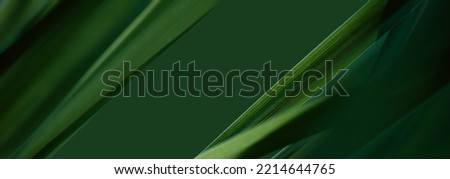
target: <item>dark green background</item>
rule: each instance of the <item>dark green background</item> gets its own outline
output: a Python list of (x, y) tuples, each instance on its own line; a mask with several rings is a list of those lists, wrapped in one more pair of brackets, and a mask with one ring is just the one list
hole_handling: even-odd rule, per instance
[[(180, 60), (183, 68), (191, 61), (195, 60), (199, 70), (217, 69), (226, 72), (233, 69), (261, 69), (264, 63), (271, 60), (274, 68), (280, 70), (289, 69), (294, 65), (367, 1), (363, 0), (286, 0), (282, 1), (256, 0), (223, 0), (211, 12), (165, 50), (145, 69), (170, 69), (173, 63)], [(128, 98), (118, 97), (111, 100), (91, 118), (89, 122), (55, 154), (54, 158), (193, 158), (258, 98), (249, 98), (236, 97), (230, 98), (223, 97), (213, 98), (177, 97), (172, 95), (168, 97), (158, 99), (149, 97), (143, 98), (134, 97)], [(136, 90), (136, 84), (133, 80), (130, 84)]]

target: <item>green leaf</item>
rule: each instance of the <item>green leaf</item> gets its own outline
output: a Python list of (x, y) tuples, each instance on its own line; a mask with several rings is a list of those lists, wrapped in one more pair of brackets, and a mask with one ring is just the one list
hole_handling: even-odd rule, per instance
[[(149, 63), (151, 59), (204, 15), (216, 4), (217, 0), (191, 1), (159, 0), (149, 1), (132, 1), (128, 4), (121, 1), (95, 1), (68, 1), (63, 3), (42, 22), (46, 24), (34, 29), (36, 33), (33, 37), (33, 43), (18, 43), (17, 48), (23, 53), (8, 53), (3, 55), (9, 58), (17, 58), (14, 63), (5, 73), (0, 80), (0, 92), (5, 96), (0, 99), (2, 105), (0, 119), (0, 152), (3, 157), (21, 158), (44, 157), (51, 153), (62, 142), (80, 127), (98, 107), (108, 100), (99, 95), (102, 88), (101, 77), (104, 72), (112, 69), (121, 70), (123, 60), (132, 61), (132, 69), (138, 69)], [(121, 74), (126, 77), (131, 74)], [(12, 104), (7, 106), (3, 104)]]
[(448, 60), (448, 47), (443, 39), (450, 39), (450, 27), (441, 23), (438, 17), (450, 14), (445, 9), (448, 1), (435, 1), (416, 5), (406, 16), (401, 18), (389, 29), (385, 29), (386, 34), (379, 39), (374, 45), (349, 66), (350, 72), (343, 81), (343, 86), (347, 86), (351, 97), (345, 98), (335, 96), (327, 98), (321, 97), (311, 100), (303, 106), (295, 106), (274, 116), (257, 126), (240, 133), (198, 155), (198, 158), (255, 158), (264, 156), (277, 150), (283, 149), (274, 157), (293, 158), (378, 158), (382, 157), (391, 158), (399, 157), (406, 158), (427, 158), (432, 157), (449, 158), (450, 143), (444, 138), (449, 135), (448, 128), (450, 124), (448, 120), (449, 113), (444, 106), (449, 97), (450, 77), (446, 69), (450, 64)]
[[(228, 139), (242, 131), (249, 129), (259, 124), (279, 112), (294, 106), (302, 105), (311, 98), (303, 93), (295, 97), (286, 97), (283, 95), (286, 89), (292, 86), (292, 82), (300, 79), (305, 72), (311, 69), (318, 70), (323, 73), (325, 60), (333, 60), (333, 75), (350, 64), (367, 49), (374, 44), (375, 41), (385, 33), (381, 30), (386, 26), (385, 20), (393, 21), (392, 16), (396, 15), (397, 10), (404, 8), (405, 4), (412, 5), (418, 2), (412, 3), (400, 2), (398, 1), (394, 2), (382, 0), (370, 1), (345, 22), (320, 44), (297, 64), (292, 68), (293, 76), (286, 76), (273, 86), (272, 88), (278, 96), (274, 97), (270, 94), (264, 94), (226, 129), (226, 130), (215, 139), (205, 150)], [(326, 86), (324, 80), (320, 80), (303, 86), (303, 88), (308, 87), (312, 89)], [(398, 19), (396, 16), (393, 20)]]

